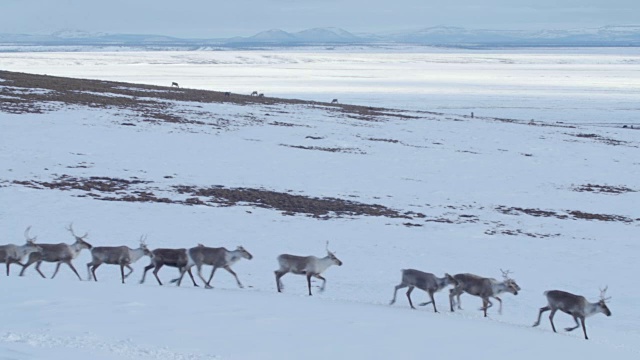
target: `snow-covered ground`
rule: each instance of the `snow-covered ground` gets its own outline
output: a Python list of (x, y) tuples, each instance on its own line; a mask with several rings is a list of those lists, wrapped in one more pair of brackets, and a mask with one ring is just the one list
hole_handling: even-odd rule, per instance
[[(636, 310), (640, 295), (633, 278), (638, 273), (640, 180), (639, 131), (626, 128), (592, 126), (560, 127), (553, 121), (545, 123), (511, 122), (418, 112), (393, 112), (367, 120), (323, 106), (176, 102), (181, 113), (206, 119), (251, 117), (257, 121), (221, 129), (199, 124), (152, 123), (123, 111), (73, 106), (42, 114), (0, 114), (0, 226), (4, 243), (23, 243), (23, 230), (30, 225), (39, 242), (72, 242), (65, 228), (72, 221), (77, 232), (88, 232), (92, 245), (135, 245), (144, 233), (150, 247), (243, 246), (255, 256), (233, 266), (246, 288), (238, 289), (231, 275), (219, 269), (213, 281), (214, 289), (193, 288), (187, 279), (179, 289), (172, 285), (158, 286), (153, 277), (138, 285), (147, 258), (140, 259), (126, 285), (120, 284), (118, 268), (104, 265), (97, 272), (100, 282), (79, 281), (64, 264), (55, 280), (43, 279), (30, 267), (21, 278), (15, 265), (11, 277), (0, 277), (0, 297), (4, 321), (0, 322), (0, 359), (212, 359), (441, 358), (445, 359), (517, 357), (522, 360), (559, 357), (637, 359), (640, 354), (640, 316)], [(185, 199), (171, 186), (257, 188), (312, 197), (330, 197), (422, 214), (426, 217), (341, 216), (322, 220), (299, 213), (292, 215), (251, 205), (209, 206), (154, 202), (100, 201), (89, 193), (103, 197), (115, 195), (98, 191), (41, 189), (24, 186), (24, 181), (53, 182), (65, 174), (76, 178), (103, 177), (144, 180), (148, 191), (175, 201)], [(448, 312), (448, 289), (435, 295), (440, 314), (427, 307), (411, 310), (401, 289), (395, 306), (387, 305), (405, 267), (441, 274), (468, 272), (500, 279), (500, 269), (509, 269), (523, 290), (516, 296), (505, 294), (502, 316), (494, 306), (483, 319), (480, 299), (463, 294), (463, 311)], [(544, 303), (543, 290), (560, 289), (585, 295), (591, 301), (598, 300), (598, 288), (609, 286), (611, 318), (600, 314), (586, 320), (590, 340), (585, 342), (580, 331), (553, 333), (545, 316), (539, 328), (530, 327)], [(327, 290), (307, 297), (304, 277), (286, 274), (284, 293), (277, 295), (273, 271), (278, 253), (323, 256), (326, 240), (345, 265), (326, 270)], [(165, 84), (177, 75), (196, 81), (196, 64), (132, 64), (101, 53), (103, 72), (79, 76)], [(4, 65), (11, 54), (2, 54), (3, 69), (65, 75), (65, 58), (87, 54), (43, 54), (60, 57), (49, 66), (34, 54), (32, 68)], [(85, 280), (89, 254), (85, 251), (73, 262)], [(574, 324), (569, 315), (556, 315), (558, 329)], [(589, 187), (627, 189), (619, 193), (581, 191)], [(166, 282), (177, 274), (175, 269), (163, 268), (158, 275)], [(397, 105), (403, 92), (379, 96)], [(270, 69), (247, 66), (247, 70), (270, 77)], [(86, 67), (81, 60), (77, 69), (100, 69), (98, 62)], [(426, 294), (414, 290), (414, 302), (422, 302)], [(42, 270), (51, 275), (55, 266), (44, 263)], [(638, 76), (621, 65), (620, 75)], [(346, 95), (352, 91), (334, 79)], [(532, 111), (547, 106), (541, 99)], [(202, 55), (172, 54), (177, 58)], [(0, 89), (11, 84), (0, 81)]]
[(554, 48), (479, 50), (391, 46), (387, 48), (375, 47), (345, 48), (309, 48), (245, 51), (135, 52), (84, 52), (0, 53), (0, 69), (53, 75), (165, 85), (175, 81), (184, 87), (250, 94), (254, 89), (270, 96), (326, 101), (337, 98), (343, 103), (404, 108), (497, 117), (588, 123), (623, 123), (638, 122), (640, 87), (640, 48)]

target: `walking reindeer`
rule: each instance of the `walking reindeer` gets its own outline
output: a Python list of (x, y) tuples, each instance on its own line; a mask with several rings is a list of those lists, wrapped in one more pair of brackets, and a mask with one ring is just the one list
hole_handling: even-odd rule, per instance
[(314, 277), (323, 281), (320, 291), (324, 291), (326, 283), (326, 279), (320, 275), (331, 265), (336, 265), (341, 266), (342, 262), (328, 249), (328, 241), (327, 243), (327, 256), (323, 258), (319, 258), (314, 256), (299, 256), (287, 254), (282, 254), (277, 257), (277, 260), (279, 264), (279, 269), (275, 271), (276, 282), (278, 292), (281, 292), (283, 285), (281, 281), (281, 277), (290, 272), (299, 275), (306, 275), (308, 287), (309, 296), (312, 296), (311, 287), (311, 277)]
[(476, 296), (481, 297), (483, 301), (483, 307), (480, 309), (484, 311), (484, 317), (487, 317), (487, 309), (493, 305), (489, 298), (491, 297), (496, 299), (500, 302), (499, 313), (502, 314), (502, 300), (497, 296), (503, 293), (508, 292), (517, 295), (520, 288), (514, 279), (509, 278), (510, 271), (505, 271), (501, 270), (504, 280), (501, 282), (492, 278), (486, 278), (467, 273), (454, 275), (455, 280), (459, 283), (454, 288), (450, 290), (450, 310), (454, 312), (454, 297), (457, 297), (457, 307), (461, 310), (460, 295), (464, 292)]
[(71, 224), (66, 229), (70, 232), (76, 241), (72, 244), (61, 243), (57, 244), (38, 244), (42, 251), (36, 252), (32, 252), (29, 256), (27, 263), (23, 267), (19, 276), (23, 276), (25, 271), (31, 264), (36, 263), (36, 271), (44, 278), (46, 278), (44, 274), (40, 271), (41, 262), (53, 262), (57, 263), (56, 268), (51, 278), (53, 279), (57, 274), (62, 263), (66, 263), (77, 276), (79, 280), (82, 280), (80, 276), (71, 261), (77, 257), (83, 249), (91, 249), (93, 246), (84, 240), (88, 235), (86, 232), (83, 236), (78, 236), (74, 231)]
[[(133, 268), (130, 265), (134, 263), (142, 257), (152, 255), (151, 251), (146, 247), (145, 238), (141, 236), (140, 241), (140, 246), (136, 249), (132, 249), (126, 246), (100, 247), (94, 247), (91, 249), (92, 261), (87, 264), (88, 276), (88, 280), (94, 279), (97, 282), (95, 271), (101, 264), (119, 265), (123, 284), (125, 283), (125, 279), (133, 272)], [(129, 271), (125, 276), (124, 269), (126, 266)]]
[(458, 282), (450, 275), (445, 273), (444, 278), (439, 278), (432, 274), (413, 269), (403, 269), (401, 282), (399, 285), (395, 286), (393, 298), (390, 302), (390, 306), (394, 304), (396, 300), (397, 291), (402, 288), (409, 287), (406, 294), (411, 308), (415, 309), (410, 296), (412, 291), (417, 288), (427, 292), (431, 300), (429, 301), (418, 305), (423, 306), (430, 304), (433, 304), (434, 312), (438, 312), (436, 306), (434, 298), (434, 294), (449, 285), (457, 286)]
[(25, 229), (24, 235), (26, 239), (26, 243), (20, 246), (12, 244), (9, 244), (0, 246), (0, 262), (6, 262), (6, 272), (8, 277), (10, 273), (10, 266), (12, 263), (16, 263), (24, 267), (22, 261), (25, 257), (30, 255), (32, 253), (41, 251), (42, 249), (37, 245), (35, 243), (37, 236), (29, 237), (28, 233), (31, 227), (31, 225)]
[[(198, 244), (198, 246), (191, 248), (187, 251), (188, 259), (188, 264), (181, 272), (181, 277), (171, 280), (171, 282), (180, 282), (185, 272), (195, 265), (196, 266), (198, 275), (205, 284), (205, 288), (213, 288), (210, 284), (215, 272), (219, 268), (223, 268), (234, 276), (239, 287), (244, 288), (235, 272), (231, 268), (232, 265), (243, 258), (251, 260), (254, 256), (241, 246), (239, 246), (234, 250), (228, 250), (223, 247), (217, 248), (207, 247), (202, 244)], [(209, 265), (213, 266), (210, 277), (208, 281), (202, 276), (202, 265)]]
[(553, 331), (556, 332), (556, 329), (553, 320), (555, 313), (559, 310), (572, 316), (575, 322), (575, 326), (566, 328), (565, 331), (573, 331), (581, 325), (584, 333), (585, 339), (588, 339), (585, 323), (585, 318), (599, 313), (603, 313), (607, 316), (611, 316), (611, 312), (605, 303), (611, 298), (606, 296), (607, 286), (603, 289), (600, 289), (600, 301), (593, 303), (589, 302), (585, 297), (558, 290), (545, 291), (544, 294), (547, 299), (548, 305), (544, 307), (540, 308), (537, 321), (533, 324), (533, 328), (539, 325), (542, 314), (547, 311), (551, 311), (549, 318)]
[[(162, 267), (165, 266), (175, 267), (179, 269), (181, 275), (180, 280), (185, 271), (188, 272), (195, 287), (197, 285), (190, 269), (187, 269), (188, 260), (187, 249), (183, 248), (179, 249), (170, 249), (162, 248), (151, 251), (151, 263), (144, 268), (144, 272), (140, 284), (144, 283), (147, 271), (151, 269), (154, 269), (153, 273), (157, 280), (159, 285), (163, 285), (157, 274)], [(182, 281), (178, 281), (178, 287)]]

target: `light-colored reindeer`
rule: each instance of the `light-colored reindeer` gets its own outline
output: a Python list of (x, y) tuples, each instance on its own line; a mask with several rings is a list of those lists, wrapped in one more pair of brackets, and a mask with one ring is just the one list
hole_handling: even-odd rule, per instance
[[(145, 255), (150, 256), (152, 255), (151, 251), (147, 248), (145, 241), (145, 237), (140, 237), (140, 246), (136, 249), (132, 249), (126, 246), (104, 247), (94, 247), (91, 249), (92, 261), (87, 263), (88, 277), (89, 282), (92, 278), (97, 282), (97, 278), (95, 272), (98, 267), (103, 264), (118, 265), (120, 266), (122, 281), (123, 285), (125, 283), (125, 279), (133, 272), (133, 268), (130, 265), (134, 263)], [(125, 276), (124, 269), (126, 266), (129, 271)]]
[(179, 269), (181, 277), (177, 284), (179, 287), (185, 271), (188, 272), (195, 287), (197, 285), (190, 269), (187, 269), (188, 260), (187, 249), (183, 248), (179, 249), (172, 249), (160, 248), (152, 251), (151, 259), (151, 263), (144, 268), (144, 272), (140, 284), (144, 283), (147, 271), (151, 269), (154, 269), (153, 273), (157, 280), (159, 285), (163, 285), (157, 274), (163, 266), (175, 267)]
[[(223, 247), (217, 248), (207, 247), (202, 244), (198, 244), (198, 246), (188, 249), (188, 263), (185, 269), (181, 273), (181, 277), (176, 279), (171, 280), (171, 282), (180, 282), (185, 271), (196, 265), (198, 275), (205, 284), (205, 288), (213, 288), (210, 284), (215, 272), (219, 268), (223, 268), (233, 275), (239, 287), (244, 288), (235, 272), (231, 268), (232, 265), (243, 258), (250, 260), (254, 257), (244, 247), (239, 246), (234, 250), (228, 250)], [(203, 276), (201, 270), (203, 265), (209, 265), (213, 266), (208, 282)]]
[(402, 288), (409, 287), (406, 294), (411, 308), (415, 309), (412, 302), (410, 294), (416, 288), (420, 289), (427, 292), (431, 300), (429, 301), (418, 305), (423, 306), (430, 304), (433, 304), (434, 312), (438, 312), (436, 306), (434, 298), (434, 294), (449, 285), (457, 286), (458, 282), (452, 276), (446, 273), (444, 277), (440, 278), (431, 273), (428, 273), (413, 269), (403, 269), (401, 282), (399, 285), (395, 286), (393, 298), (390, 302), (390, 306), (394, 304), (396, 300), (397, 291)]
[(56, 268), (51, 278), (53, 279), (57, 274), (62, 263), (66, 263), (77, 276), (79, 280), (82, 280), (80, 276), (71, 261), (77, 257), (83, 249), (91, 249), (93, 246), (84, 240), (88, 235), (86, 232), (83, 236), (78, 236), (74, 231), (71, 224), (66, 229), (70, 232), (76, 241), (70, 245), (65, 243), (53, 244), (41, 244), (37, 245), (41, 248), (41, 252), (34, 252), (30, 254), (27, 262), (23, 267), (20, 276), (23, 276), (25, 271), (31, 264), (36, 263), (35, 269), (43, 278), (47, 278), (40, 270), (41, 262), (53, 262), (57, 263)]
[(450, 290), (450, 310), (454, 312), (454, 297), (457, 297), (457, 308), (461, 310), (460, 295), (465, 292), (471, 295), (481, 297), (483, 301), (483, 307), (480, 309), (484, 311), (484, 316), (487, 317), (487, 309), (493, 305), (489, 298), (492, 297), (498, 300), (500, 304), (499, 313), (502, 314), (502, 300), (497, 296), (503, 293), (508, 292), (517, 295), (520, 288), (518, 284), (513, 279), (509, 278), (510, 271), (505, 271), (501, 270), (504, 280), (501, 282), (493, 278), (486, 278), (467, 273), (454, 275), (454, 279), (458, 281), (458, 285), (454, 288)]
[(6, 262), (6, 272), (8, 277), (10, 273), (10, 266), (12, 263), (16, 263), (24, 267), (22, 261), (24, 258), (32, 253), (41, 251), (42, 250), (35, 242), (37, 236), (29, 237), (28, 233), (31, 227), (31, 225), (25, 229), (24, 235), (26, 239), (26, 243), (20, 246), (12, 244), (9, 244), (0, 246), (0, 262)]
[(603, 313), (607, 316), (611, 316), (611, 312), (605, 302), (610, 299), (605, 297), (608, 286), (603, 289), (600, 289), (600, 301), (593, 303), (589, 302), (585, 297), (558, 290), (545, 291), (544, 294), (547, 299), (548, 305), (544, 307), (540, 308), (537, 321), (533, 324), (533, 328), (539, 325), (542, 314), (547, 311), (551, 310), (549, 318), (553, 331), (556, 332), (556, 329), (553, 320), (556, 311), (559, 310), (572, 316), (575, 322), (575, 327), (571, 327), (565, 328), (565, 331), (572, 331), (582, 325), (585, 339), (588, 339), (585, 324), (585, 318), (599, 313)]
[(276, 282), (278, 293), (284, 288), (281, 282), (281, 277), (290, 272), (294, 274), (302, 275), (306, 275), (308, 287), (309, 296), (312, 296), (311, 287), (311, 277), (314, 277), (323, 281), (320, 291), (324, 291), (326, 283), (326, 279), (320, 275), (331, 265), (336, 265), (341, 266), (342, 262), (335, 255), (335, 254), (328, 250), (328, 241), (327, 243), (327, 256), (323, 258), (319, 258), (314, 256), (299, 256), (287, 254), (282, 254), (277, 257), (277, 260), (279, 264), (279, 269), (275, 271)]

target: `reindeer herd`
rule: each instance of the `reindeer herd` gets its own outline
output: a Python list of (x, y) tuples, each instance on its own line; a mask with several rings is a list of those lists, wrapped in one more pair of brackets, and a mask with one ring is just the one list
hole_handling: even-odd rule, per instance
[[(63, 263), (67, 264), (80, 280), (82, 279), (71, 262), (85, 249), (90, 250), (92, 259), (87, 265), (88, 279), (97, 281), (96, 270), (102, 264), (116, 265), (120, 266), (122, 284), (134, 270), (131, 265), (146, 255), (150, 257), (151, 263), (145, 267), (140, 283), (144, 283), (147, 272), (153, 268), (153, 273), (159, 285), (164, 285), (157, 274), (163, 266), (178, 268), (179, 277), (170, 281), (180, 286), (185, 273), (188, 273), (194, 286), (198, 287), (191, 270), (195, 266), (199, 277), (204, 283), (206, 288), (212, 288), (211, 283), (216, 269), (221, 268), (233, 275), (239, 288), (244, 288), (236, 273), (231, 269), (232, 265), (241, 259), (251, 260), (254, 256), (240, 245), (234, 250), (229, 250), (223, 247), (215, 248), (199, 244), (195, 247), (175, 249), (163, 248), (149, 250), (145, 242), (146, 237), (140, 237), (140, 245), (136, 250), (125, 246), (107, 246), (95, 247), (85, 241), (89, 233), (78, 237), (70, 223), (67, 229), (75, 239), (74, 243), (45, 244), (36, 242), (36, 237), (29, 236), (30, 226), (23, 232), (27, 242), (23, 245), (8, 244), (0, 246), (0, 262), (5, 262), (7, 275), (10, 276), (10, 264), (17, 264), (22, 266), (20, 277), (34, 262), (36, 270), (43, 278), (47, 277), (39, 270), (42, 262), (56, 263), (56, 267), (51, 279), (55, 277)], [(446, 274), (441, 278), (433, 274), (413, 269), (403, 269), (400, 284), (396, 285), (390, 305), (395, 303), (398, 289), (408, 288), (406, 295), (411, 308), (415, 309), (410, 295), (416, 287), (428, 293), (430, 301), (418, 304), (422, 307), (432, 303), (434, 312), (438, 312), (433, 295), (448, 286), (453, 286), (449, 291), (450, 312), (455, 312), (454, 307), (461, 309), (460, 296), (465, 293), (482, 298), (482, 309), (486, 318), (488, 309), (493, 306), (490, 297), (499, 301), (498, 313), (502, 314), (502, 301), (499, 296), (504, 293), (518, 294), (521, 289), (514, 279), (509, 277), (510, 271), (502, 271), (503, 281), (467, 273), (452, 275)], [(552, 318), (558, 310), (572, 316), (576, 326), (565, 328), (565, 331), (572, 331), (582, 326), (585, 339), (588, 339), (584, 318), (600, 313), (611, 316), (611, 312), (605, 303), (611, 298), (606, 296), (607, 287), (600, 289), (600, 300), (591, 304), (585, 297), (558, 290), (551, 290), (544, 292), (548, 304), (539, 309), (538, 317), (533, 326), (538, 326), (543, 312), (550, 311), (549, 319), (553, 331), (557, 332)], [(280, 279), (288, 273), (306, 276), (309, 297), (311, 294), (311, 277), (322, 280), (321, 292), (325, 290), (326, 280), (321, 274), (332, 265), (342, 266), (342, 262), (329, 250), (327, 241), (327, 256), (323, 257), (282, 254), (277, 257), (279, 268), (274, 271), (277, 291), (282, 293), (283, 285)], [(208, 281), (202, 274), (203, 265), (213, 266)], [(128, 271), (125, 275), (125, 266)]]

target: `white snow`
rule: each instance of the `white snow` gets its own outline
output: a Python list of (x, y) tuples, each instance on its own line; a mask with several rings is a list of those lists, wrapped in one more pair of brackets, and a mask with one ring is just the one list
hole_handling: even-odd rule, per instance
[[(213, 278), (213, 290), (192, 287), (188, 279), (178, 288), (167, 283), (178, 271), (164, 267), (159, 274), (166, 286), (160, 287), (149, 272), (145, 284), (137, 284), (149, 259), (140, 259), (126, 285), (120, 284), (118, 267), (103, 265), (97, 271), (100, 282), (79, 281), (65, 264), (55, 279), (42, 279), (32, 267), (20, 278), (15, 264), (10, 277), (0, 276), (0, 301), (4, 310), (0, 326), (0, 359), (224, 359), (431, 358), (454, 359), (516, 357), (523, 360), (557, 357), (635, 359), (640, 355), (640, 293), (632, 279), (640, 271), (638, 234), (640, 193), (639, 131), (614, 126), (593, 126), (585, 122), (573, 128), (526, 124), (545, 109), (558, 121), (573, 121), (601, 107), (628, 124), (634, 111), (623, 111), (638, 88), (635, 49), (601, 55), (498, 53), (503, 58), (516, 59), (522, 66), (535, 68), (536, 78), (559, 79), (560, 59), (575, 58), (574, 71), (563, 90), (541, 80), (533, 97), (521, 86), (511, 88), (503, 106), (522, 96), (532, 102), (519, 123), (417, 112), (430, 109), (427, 103), (409, 106), (415, 120), (389, 116), (378, 122), (357, 120), (325, 107), (293, 105), (176, 104), (182, 114), (191, 108), (215, 118), (236, 119), (227, 131), (199, 125), (136, 122), (137, 127), (118, 124), (134, 115), (117, 111), (72, 107), (42, 114), (0, 114), (0, 225), (5, 243), (23, 243), (22, 233), (28, 225), (41, 243), (72, 242), (64, 227), (72, 222), (77, 233), (89, 232), (92, 245), (134, 245), (146, 233), (149, 247), (243, 246), (255, 256), (233, 266), (246, 289), (238, 289), (232, 276), (220, 269)], [(91, 54), (0, 54), (2, 69), (166, 85), (175, 80), (184, 86), (248, 92), (254, 88), (269, 93), (303, 87), (310, 98), (331, 90), (380, 106), (401, 107), (412, 99), (408, 90), (421, 87), (404, 78), (396, 89), (387, 79), (396, 78), (392, 68), (422, 64), (411, 54), (388, 54), (390, 67), (380, 65), (384, 54), (315, 54), (286, 53), (229, 52), (221, 53)], [(217, 207), (95, 200), (79, 190), (62, 191), (27, 188), (12, 181), (52, 181), (63, 173), (76, 177), (103, 176), (151, 181), (147, 186), (159, 197), (184, 199), (172, 190), (171, 185), (250, 187), (315, 197), (333, 197), (425, 214), (427, 218), (346, 217), (324, 220), (251, 206)], [(500, 269), (509, 269), (523, 290), (518, 296), (504, 295), (503, 315), (494, 306), (483, 319), (478, 298), (462, 295), (463, 311), (448, 312), (448, 290), (435, 294), (439, 312), (434, 315), (431, 306), (410, 310), (402, 289), (394, 306), (388, 305), (402, 268), (414, 268), (438, 274), (468, 272), (500, 278)], [(597, 300), (598, 287), (609, 286), (611, 317), (598, 314), (586, 320), (590, 341), (584, 341), (581, 331), (552, 333), (546, 314), (539, 328), (531, 327), (545, 301), (542, 292), (558, 288)], [(286, 274), (284, 294), (276, 293), (274, 273), (278, 253), (323, 256), (326, 240), (345, 265), (326, 270), (327, 290), (307, 297), (304, 277)], [(502, 61), (485, 68), (489, 55), (444, 74), (449, 88), (455, 76), (462, 85), (450, 98), (474, 99), (467, 91), (476, 80), (471, 69), (505, 69)], [(353, 87), (338, 76), (311, 76), (322, 68), (334, 70), (340, 61), (378, 76)], [(588, 184), (623, 186), (636, 191), (616, 195), (574, 191), (575, 187)], [(568, 219), (503, 214), (499, 206), (542, 210), (567, 215)], [(569, 211), (624, 216), (631, 222), (586, 220), (571, 217)], [(194, 64), (193, 57), (211, 61), (214, 55), (232, 63), (221, 67)], [(73, 263), (85, 280), (89, 253), (85, 251)], [(348, 153), (307, 150), (290, 146), (354, 149)], [(574, 324), (570, 316), (556, 314), (558, 329)], [(446, 59), (479, 56), (464, 52), (437, 56), (450, 66)], [(616, 146), (581, 134), (591, 134), (624, 142)], [(291, 79), (268, 90), (268, 82), (286, 74)], [(415, 304), (428, 297), (423, 291), (413, 291)], [(50, 276), (55, 266), (44, 263), (43, 272)], [(513, 83), (529, 82), (514, 71)], [(444, 68), (436, 62), (426, 62), (433, 71)], [(537, 61), (551, 55), (556, 65)], [(242, 121), (249, 114), (264, 122)], [(486, 112), (499, 111), (489, 101)], [(279, 122), (298, 126), (268, 125)], [(494, 96), (489, 89), (483, 99)]]

